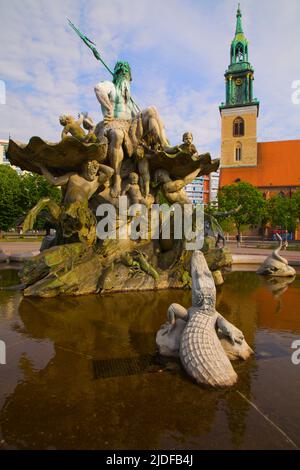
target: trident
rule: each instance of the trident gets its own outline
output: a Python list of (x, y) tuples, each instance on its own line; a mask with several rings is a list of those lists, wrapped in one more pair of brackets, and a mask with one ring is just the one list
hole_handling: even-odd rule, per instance
[[(86, 36), (72, 23), (70, 19), (68, 19), (68, 22), (71, 27), (75, 32), (83, 41), (92, 51), (96, 59), (100, 61), (112, 76), (115, 74), (113, 72), (101, 57), (95, 46), (96, 44), (92, 41)], [(131, 96), (130, 98), (133, 104), (139, 112), (141, 111), (139, 107), (135, 102)]]

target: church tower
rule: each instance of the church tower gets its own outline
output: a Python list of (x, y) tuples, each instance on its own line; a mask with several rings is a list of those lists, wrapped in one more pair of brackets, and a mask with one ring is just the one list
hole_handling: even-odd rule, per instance
[(244, 34), (242, 24), (242, 15), (239, 4), (237, 11), (236, 18), (236, 29), (235, 36), (231, 44), (230, 53), (230, 64), (225, 73), (226, 93), (226, 102), (219, 107), (221, 115), (222, 128), (221, 143), (221, 167), (226, 168), (257, 166), (257, 120), (259, 109), (259, 103), (257, 99), (253, 97), (253, 92), (254, 70), (248, 60), (248, 42)]

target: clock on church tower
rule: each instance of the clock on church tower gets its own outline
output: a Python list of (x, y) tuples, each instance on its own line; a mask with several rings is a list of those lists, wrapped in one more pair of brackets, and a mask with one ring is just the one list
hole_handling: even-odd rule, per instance
[(221, 155), (221, 167), (250, 166), (257, 166), (257, 118), (259, 110), (259, 103), (257, 99), (253, 97), (254, 68), (251, 65), (248, 59), (248, 42), (244, 34), (242, 24), (242, 15), (239, 4), (237, 11), (236, 18), (236, 29), (235, 36), (231, 44), (230, 53), (230, 64), (225, 73), (226, 93), (226, 101), (219, 106), (222, 122)]

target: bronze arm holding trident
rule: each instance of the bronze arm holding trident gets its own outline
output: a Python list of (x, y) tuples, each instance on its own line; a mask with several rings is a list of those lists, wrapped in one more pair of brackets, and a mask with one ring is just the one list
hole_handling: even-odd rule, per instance
[[(72, 23), (70, 19), (68, 19), (68, 22), (70, 26), (75, 32), (83, 41), (92, 51), (96, 59), (100, 61), (111, 75), (114, 76), (113, 72), (109, 67), (103, 60), (100, 55), (95, 46), (96, 44), (92, 41), (86, 36)], [(139, 113), (141, 110), (137, 104), (130, 95), (130, 99), (132, 103)]]

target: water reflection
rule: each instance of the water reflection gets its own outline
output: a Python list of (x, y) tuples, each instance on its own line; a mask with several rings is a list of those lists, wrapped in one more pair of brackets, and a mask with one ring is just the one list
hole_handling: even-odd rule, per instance
[(293, 283), (296, 277), (297, 276), (292, 276), (294, 277), (266, 277), (265, 276), (264, 281), (270, 291), (278, 302), (276, 308), (275, 313), (280, 313), (282, 309), (282, 300), (281, 298), (283, 294), (287, 291), (289, 285)]
[[(237, 389), (251, 399), (255, 382), (261, 379), (257, 359), (253, 358), (245, 363), (239, 362), (234, 365), (239, 377), (237, 387), (227, 391), (212, 391), (201, 388), (190, 381), (177, 363), (170, 362), (166, 367), (158, 368), (151, 373), (128, 376), (122, 375), (122, 369), (117, 377), (95, 380), (92, 361), (135, 357), (155, 353), (155, 333), (165, 320), (166, 310), (171, 302), (177, 302), (188, 308), (191, 301), (190, 291), (173, 291), (117, 294), (105, 297), (95, 296), (49, 299), (17, 299), (17, 294), (10, 293), (10, 302), (6, 302), (4, 292), (0, 293), (1, 308), (5, 311), (15, 295), (14, 318), (3, 315), (11, 334), (23, 339), (29, 347), (15, 350), (16, 366), (6, 370), (0, 369), (0, 384), (14, 379), (17, 370), (20, 375), (19, 381), (6, 396), (0, 415), (2, 434), (6, 446), (14, 448), (143, 449), (243, 448), (260, 447), (262, 440), (259, 434), (279, 448), (284, 445), (278, 436), (268, 437), (265, 423), (261, 422), (256, 441), (249, 427), (253, 415), (248, 403), (238, 396)], [(239, 273), (228, 275), (225, 284), (218, 294), (218, 310), (243, 331), (250, 346), (255, 347), (260, 327), (274, 328), (274, 311), (270, 301), (271, 294), (255, 273)], [(286, 326), (284, 318), (276, 316), (276, 327)], [(282, 312), (286, 309), (287, 290), (283, 297)], [(292, 294), (299, 296), (299, 281), (295, 280), (297, 287)], [(300, 329), (299, 320), (293, 323), (293, 329)], [(265, 302), (270, 305), (265, 313)], [(294, 319), (290, 311), (288, 317)]]

